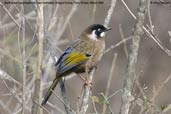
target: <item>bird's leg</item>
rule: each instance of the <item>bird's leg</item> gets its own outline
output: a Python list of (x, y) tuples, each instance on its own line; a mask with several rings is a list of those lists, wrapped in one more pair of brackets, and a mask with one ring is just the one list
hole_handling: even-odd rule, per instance
[(88, 85), (91, 89), (93, 84), (91, 83), (93, 82), (88, 82), (88, 80), (84, 78), (81, 74), (78, 74), (78, 76), (79, 76), (82, 81), (83, 79), (84, 85)]
[(91, 91), (92, 89), (92, 87), (93, 83), (91, 82), (89, 82), (80, 74), (77, 75), (81, 78), (80, 79), (84, 81), (84, 85), (83, 87), (82, 85), (81, 91), (78, 97), (78, 101), (80, 99), (83, 92), (85, 84), (86, 86), (87, 84), (90, 88)]
[(86, 83), (87, 83), (87, 80), (82, 76), (84, 75), (79, 74), (78, 75), (83, 82)]

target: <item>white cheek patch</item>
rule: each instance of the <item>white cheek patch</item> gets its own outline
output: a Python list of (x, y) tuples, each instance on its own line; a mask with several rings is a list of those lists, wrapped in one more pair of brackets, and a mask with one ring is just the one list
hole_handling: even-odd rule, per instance
[(105, 36), (105, 32), (102, 32), (100, 35), (100, 37), (104, 37)]
[(87, 36), (93, 40), (97, 40), (97, 35), (95, 34), (95, 30), (93, 30), (91, 34)]

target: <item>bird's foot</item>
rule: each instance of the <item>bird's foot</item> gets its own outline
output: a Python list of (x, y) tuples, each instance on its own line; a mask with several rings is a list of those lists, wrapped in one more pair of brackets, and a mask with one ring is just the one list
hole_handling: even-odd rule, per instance
[(88, 80), (84, 78), (81, 74), (78, 74), (78, 76), (79, 76), (82, 81), (83, 79), (84, 85), (85, 86), (91, 87), (90, 88), (92, 91), (92, 87), (93, 83), (88, 81)]
[(93, 83), (89, 81), (86, 81), (84, 85), (84, 86), (88, 86), (90, 89), (91, 91), (92, 89)]

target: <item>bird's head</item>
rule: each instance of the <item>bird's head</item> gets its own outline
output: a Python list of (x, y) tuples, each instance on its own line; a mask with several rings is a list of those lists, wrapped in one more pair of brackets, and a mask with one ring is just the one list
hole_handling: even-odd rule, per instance
[(104, 38), (105, 37), (105, 33), (110, 30), (111, 30), (111, 28), (107, 28), (102, 25), (98, 24), (92, 24), (94, 25), (90, 25), (85, 31), (85, 34), (92, 40), (99, 40)]

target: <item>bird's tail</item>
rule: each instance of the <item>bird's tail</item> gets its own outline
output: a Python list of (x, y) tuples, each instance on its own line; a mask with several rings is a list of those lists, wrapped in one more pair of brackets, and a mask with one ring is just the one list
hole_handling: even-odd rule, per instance
[(55, 79), (51, 85), (43, 100), (42, 103), (42, 105), (45, 105), (52, 94), (52, 90), (53, 92), (55, 88), (59, 81), (60, 81), (61, 77), (59, 77)]

